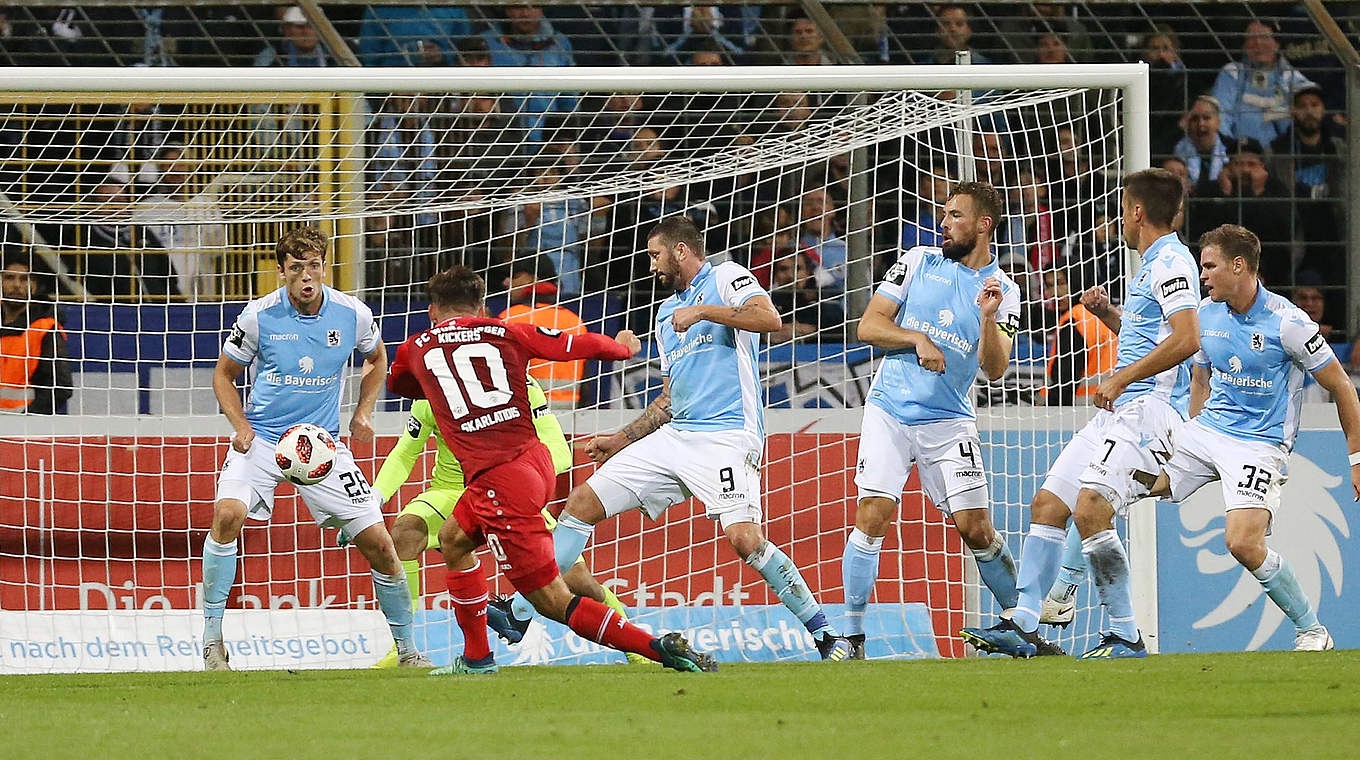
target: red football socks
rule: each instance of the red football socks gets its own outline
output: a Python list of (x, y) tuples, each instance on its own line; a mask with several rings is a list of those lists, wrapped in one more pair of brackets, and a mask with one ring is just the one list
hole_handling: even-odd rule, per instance
[(491, 653), (487, 633), (486, 614), (488, 599), (488, 586), (479, 562), (470, 569), (461, 571), (448, 570), (446, 576), (446, 585), (451, 597), (455, 617), (465, 639), (464, 658), (471, 660), (481, 660)]
[(568, 610), (567, 624), (578, 635), (589, 640), (621, 651), (635, 653), (660, 662), (660, 656), (652, 646), (655, 637), (640, 628), (629, 623), (608, 607), (590, 598), (577, 596)]

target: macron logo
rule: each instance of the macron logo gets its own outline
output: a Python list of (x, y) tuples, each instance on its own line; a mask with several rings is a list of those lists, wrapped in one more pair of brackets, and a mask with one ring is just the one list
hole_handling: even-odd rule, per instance
[(314, 371), (314, 361), (312, 357), (308, 356), (303, 356), (298, 361), (298, 368), (301, 373), (308, 374)]
[(949, 309), (945, 308), (940, 310), (938, 314), (937, 320), (941, 326), (948, 327), (952, 325), (954, 321), (954, 313)]

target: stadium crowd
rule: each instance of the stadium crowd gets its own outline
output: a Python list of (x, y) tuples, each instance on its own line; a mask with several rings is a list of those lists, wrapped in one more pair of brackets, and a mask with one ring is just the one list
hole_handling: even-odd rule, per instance
[[(1188, 242), (1224, 222), (1245, 223), (1263, 239), (1262, 275), (1270, 287), (1289, 294), (1338, 344), (1349, 340), (1350, 316), (1345, 298), (1345, 103), (1339, 65), (1305, 17), (1291, 4), (1227, 4), (1158, 14), (1101, 14), (1098, 6), (1035, 3), (831, 6), (853, 50), (837, 50), (796, 6), (333, 6), (325, 10), (348, 49), (335, 51), (300, 6), (0, 8), (0, 64), (336, 66), (352, 55), (364, 66), (507, 66), (951, 63), (964, 51), (974, 64), (1147, 61), (1151, 68), (1153, 162), (1182, 176), (1187, 199), (1179, 231)], [(535, 314), (572, 311), (582, 295), (648, 286), (641, 234), (659, 217), (685, 212), (712, 236), (709, 247), (753, 269), (786, 319), (777, 339), (842, 342), (846, 337), (851, 191), (848, 153), (790, 173), (675, 186), (651, 192), (544, 201), (488, 213), (442, 212), (368, 216), (363, 234), (369, 261), (365, 281), (372, 297), (406, 295), (456, 255), (513, 293), (510, 300)], [(1035, 399), (1070, 404), (1083, 390), (1073, 377), (1094, 376), (1112, 365), (1111, 337), (1077, 303), (1082, 288), (1112, 285), (1122, 254), (1114, 179), (1102, 173), (1107, 128), (1080, 113), (1062, 113), (1058, 128), (1040, 132), (993, 121), (972, 135), (973, 172), (964, 172), (951, 134), (941, 134), (930, 158), (894, 154), (895, 144), (874, 147), (869, 237), (879, 278), (902, 246), (938, 244), (938, 210), (951, 183), (970, 173), (1002, 188), (1009, 208), (996, 238), (1002, 265), (1025, 291), (1024, 329), (1031, 342), (1059, 355)], [(759, 134), (793, 132), (843, 105), (837, 98), (790, 94), (734, 102), (731, 95), (585, 97), (567, 93), (437, 98), (402, 94), (367, 99), (368, 193), (384, 197), (415, 197), (452, 175), (493, 183), (504, 171), (531, 177), (534, 187), (552, 186), (599, 166), (639, 171), (700, 152), (705, 141), (736, 143), (753, 129), (724, 119), (753, 112)], [(34, 155), (32, 121), (0, 122), (0, 185), (72, 193), (115, 213), (111, 222), (37, 227), (83, 290), (61, 287), (65, 298), (196, 301), (236, 296), (222, 279), (229, 228), (195, 168), (193, 136), (178, 129), (176, 106), (140, 102), (93, 123), (81, 165), (21, 166)], [(4, 225), (5, 260), (43, 274), (49, 261), (31, 255), (32, 233)], [(305, 123), (276, 117), (272, 140), (290, 146)], [(17, 313), (6, 307), (5, 331), (29, 329)], [(651, 314), (635, 308), (626, 315), (642, 333)], [(44, 341), (45, 359), (58, 360), (61, 341)]]

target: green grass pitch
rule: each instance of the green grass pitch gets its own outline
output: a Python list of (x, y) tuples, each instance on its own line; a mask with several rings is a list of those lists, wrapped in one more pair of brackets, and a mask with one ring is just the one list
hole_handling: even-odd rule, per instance
[(337, 671), (20, 676), (0, 678), (0, 757), (110, 759), (119, 758), (328, 758), (491, 758), (511, 760), (710, 758), (972, 758), (1146, 757), (1151, 758), (1360, 757), (1360, 650), (1322, 653), (1266, 653), (1162, 656), (1140, 661), (1081, 663), (1065, 658), (1021, 661), (993, 658), (946, 661), (724, 665), (717, 674), (685, 674), (633, 666), (506, 668), (497, 676), (441, 678), (398, 671)]

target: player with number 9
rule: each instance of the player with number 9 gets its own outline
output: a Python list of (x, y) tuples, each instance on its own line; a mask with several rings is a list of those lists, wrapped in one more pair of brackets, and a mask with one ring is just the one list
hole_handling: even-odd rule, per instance
[[(204, 658), (206, 670), (230, 670), (222, 629), (224, 609), (236, 573), (237, 539), (247, 517), (267, 521), (272, 514), (275, 486), (286, 478), (277, 461), (276, 445), (289, 429), (314, 424), (327, 432), (337, 447), (332, 468), (321, 481), (296, 485), (303, 502), (321, 527), (335, 527), (352, 540), (371, 566), (375, 595), (389, 623), (402, 667), (427, 667), (432, 664), (415, 648), (406, 580), (376, 497), (347, 447), (339, 439), (340, 401), (351, 355), (357, 349), (365, 357), (359, 397), (349, 428), (353, 440), (366, 442), (374, 439), (370, 415), (386, 374), (386, 353), (376, 321), (365, 303), (325, 285), (327, 237), (314, 226), (286, 230), (276, 243), (276, 258), (283, 287), (247, 304), (236, 320), (222, 349), (213, 378), (214, 395), (236, 432), (219, 476), (211, 530), (203, 546)], [(243, 405), (234, 382), (252, 364), (255, 369), (247, 403)]]

